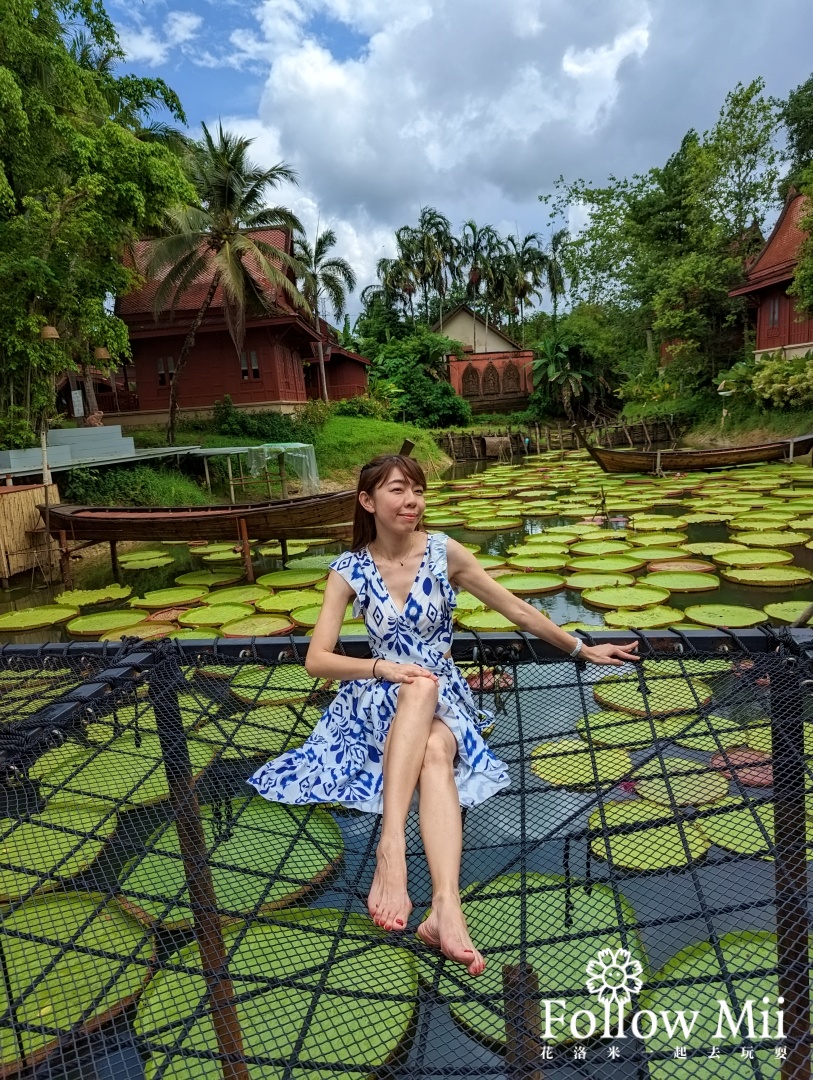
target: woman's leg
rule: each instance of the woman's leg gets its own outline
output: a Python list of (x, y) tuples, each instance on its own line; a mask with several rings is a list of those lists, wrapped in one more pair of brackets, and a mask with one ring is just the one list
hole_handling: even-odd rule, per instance
[(458, 794), (453, 771), (453, 764), (457, 749), (456, 739), (450, 729), (437, 717), (432, 722), (419, 781), (421, 832), (433, 886), (431, 913), (418, 928), (417, 933), (425, 943), (442, 951), (445, 956), (466, 966), (470, 974), (479, 975), (485, 968), (485, 960), (471, 943), (460, 901), (459, 885), (462, 844), (462, 820)]
[(387, 929), (404, 929), (412, 909), (407, 890), (405, 828), (408, 811), (423, 763), (426, 746), (438, 699), (438, 690), (436, 680), (422, 677), (399, 686), (397, 707), (385, 743), (383, 761), (383, 812), (380, 839), (376, 854), (377, 866), (368, 900), (368, 910), (375, 923)]

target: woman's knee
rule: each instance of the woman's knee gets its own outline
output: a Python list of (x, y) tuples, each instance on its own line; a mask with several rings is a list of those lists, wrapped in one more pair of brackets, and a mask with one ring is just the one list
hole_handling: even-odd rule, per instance
[(451, 769), (457, 748), (456, 741), (453, 734), (442, 721), (436, 719), (433, 724), (428, 737), (423, 760), (423, 769)]
[(402, 683), (399, 689), (399, 703), (406, 703), (420, 707), (427, 707), (434, 708), (438, 700), (438, 684), (432, 679), (421, 677), (410, 683)]

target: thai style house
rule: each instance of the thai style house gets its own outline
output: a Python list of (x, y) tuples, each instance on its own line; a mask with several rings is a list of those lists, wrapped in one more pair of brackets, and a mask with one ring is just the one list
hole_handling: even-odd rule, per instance
[[(261, 316), (247, 319), (242, 350), (238, 355), (226, 325), (222, 292), (219, 288), (196, 334), (195, 344), (185, 369), (179, 395), (181, 413), (207, 414), (216, 400), (228, 394), (236, 407), (254, 410), (293, 411), (311, 398), (322, 397), (318, 359), (318, 344), (321, 338), (328, 398), (337, 400), (366, 392), (368, 360), (341, 347), (329, 325), (320, 318), (318, 325), (293, 307), (283, 292), (268, 285), (264, 292), (269, 309)], [(115, 313), (128, 325), (133, 358), (126, 368), (126, 393), (99, 402), (107, 421), (130, 425), (163, 422), (168, 412), (170, 385), (183, 342), (208, 290), (209, 282), (201, 279), (182, 295), (174, 313), (153, 314), (153, 300), (158, 282), (149, 280), (142, 288), (118, 300)], [(291, 236), (279, 230), (258, 230), (256, 236), (288, 250)], [(135, 252), (137, 262), (145, 253), (144, 243)]]
[(757, 358), (766, 353), (780, 351), (789, 356), (802, 355), (813, 348), (813, 318), (798, 314), (793, 298), (786, 293), (792, 281), (801, 245), (808, 236), (801, 223), (810, 210), (808, 198), (791, 188), (779, 218), (767, 241), (747, 270), (744, 284), (731, 292), (731, 296), (746, 296), (756, 309), (756, 333), (755, 354)]
[(466, 357), (462, 360), (453, 355), (448, 356), (449, 378), (454, 390), (469, 402), (474, 412), (510, 412), (523, 409), (533, 388), (532, 377), (533, 350), (524, 349), (500, 328), (486, 322), (466, 305), (460, 305), (434, 326), (433, 330), (461, 343)]

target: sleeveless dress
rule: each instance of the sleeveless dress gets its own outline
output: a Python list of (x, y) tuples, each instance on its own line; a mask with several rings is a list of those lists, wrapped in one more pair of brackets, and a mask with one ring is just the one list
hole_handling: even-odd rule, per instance
[[(458, 744), (453, 773), (462, 807), (478, 804), (511, 783), (506, 765), (493, 754), (480, 733), (493, 722), (493, 715), (477, 708), (470, 688), (452, 660), (444, 657), (452, 643), (452, 611), (455, 606), (455, 593), (447, 578), (446, 534), (429, 534), (422, 561), (402, 611), (397, 609), (367, 549), (345, 552), (330, 565), (355, 591), (353, 616), (363, 613), (373, 656), (402, 663), (416, 663), (438, 675), (438, 703), (435, 714), (452, 730)], [(366, 679), (344, 681), (303, 747), (289, 751), (261, 766), (247, 781), (267, 800), (293, 804), (332, 803), (373, 813), (382, 813), (383, 748), (397, 705), (399, 683)]]

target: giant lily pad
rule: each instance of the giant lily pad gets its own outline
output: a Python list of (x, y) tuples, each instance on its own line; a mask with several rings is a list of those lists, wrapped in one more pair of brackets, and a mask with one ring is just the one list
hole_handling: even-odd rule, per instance
[(457, 613), (468, 612), (484, 609), (485, 603), (471, 593), (464, 590), (457, 594), (456, 599), (456, 609)]
[(634, 540), (636, 549), (651, 547), (659, 547), (682, 546), (687, 539), (686, 534), (677, 532), (671, 533), (667, 532), (636, 533), (628, 538)]
[(714, 571), (715, 567), (713, 563), (695, 559), (690, 559), (683, 554), (680, 559), (674, 559), (668, 558), (655, 560), (648, 563), (648, 572), (707, 573)]
[[(596, 999), (585, 991), (585, 973), (597, 953), (621, 964), (629, 962), (617, 953), (623, 948), (628, 950), (628, 960), (638, 962), (646, 971), (646, 955), (636, 929), (637, 918), (627, 899), (617, 890), (596, 882), (588, 888), (559, 876), (528, 872), (497, 877), (468, 887), (462, 894), (462, 904), (471, 937), (490, 962), (483, 973), (473, 978), (429, 950), (418, 952), (420, 977), (445, 1001), (458, 1024), (489, 1044), (503, 1045), (506, 1041), (504, 997), (502, 979), (503, 965), (525, 962), (544, 980), (544, 994), (553, 998), (566, 996), (569, 1010), (596, 1009)], [(568, 1026), (552, 1025), (553, 1042), (560, 1043), (570, 1039)], [(618, 925), (628, 927), (622, 938)]]
[(773, 781), (772, 754), (747, 748), (720, 750), (712, 756), (710, 764), (713, 768), (718, 769), (726, 779), (735, 781), (740, 785), (755, 787), (772, 787)]
[(88, 800), (46, 808), (41, 812), (20, 820), (5, 819), (0, 837), (0, 899), (4, 902), (35, 891), (43, 892), (56, 887), (87, 868), (96, 859), (104, 844), (117, 828), (117, 815), (102, 804)]
[(235, 603), (227, 604), (216, 603), (191, 609), (177, 619), (182, 625), (188, 627), (204, 627), (209, 626), (218, 627), (255, 614), (252, 605)]
[(144, 620), (133, 625), (110, 630), (100, 636), (99, 641), (120, 641), (126, 638), (135, 638), (141, 640), (155, 640), (169, 636), (171, 632), (177, 630), (177, 625), (173, 622), (160, 622)]
[(210, 588), (232, 584), (241, 581), (245, 574), (240, 570), (202, 570), (182, 574), (175, 578), (176, 585), (183, 586), (203, 586)]
[[(310, 605), (303, 608), (299, 608), (291, 612), (291, 619), (299, 626), (315, 627), (322, 610), (322, 604), (318, 605)], [(363, 629), (363, 619), (354, 619), (352, 605), (348, 605), (343, 616), (343, 622), (357, 622)]]
[(8, 612), (0, 616), (0, 633), (24, 632), (44, 628), (64, 622), (78, 615), (78, 609), (57, 604), (34, 607)]
[(691, 554), (701, 556), (713, 557), (718, 553), (726, 551), (745, 550), (744, 545), (732, 542), (724, 542), (720, 541), (716, 542), (690, 543), (683, 545), (684, 549)]
[(722, 577), (737, 584), (750, 585), (757, 587), (778, 587), (809, 584), (813, 579), (813, 574), (800, 567), (792, 567), (780, 565), (755, 569), (725, 569), (721, 571)]
[(155, 569), (171, 565), (174, 561), (171, 555), (155, 555), (155, 556), (138, 560), (132, 560), (126, 563), (122, 564), (122, 569), (126, 571), (135, 571)]
[(729, 783), (719, 772), (711, 771), (708, 766), (683, 758), (664, 756), (662, 760), (655, 758), (638, 768), (635, 776), (636, 790), (641, 798), (668, 806), (674, 802), (677, 806), (698, 805), (719, 800), (728, 795)]
[(499, 583), (511, 592), (521, 595), (534, 595), (558, 591), (564, 587), (565, 579), (557, 575), (534, 572), (510, 574), (500, 577)]
[(106, 633), (119, 630), (129, 629), (144, 621), (144, 610), (137, 610), (117, 609), (119, 610), (99, 612), (75, 618), (67, 624), (67, 629), (70, 634), (77, 637), (97, 638)]
[(688, 571), (653, 571), (638, 579), (644, 584), (659, 587), (674, 592), (687, 592), (710, 591), (717, 589), (720, 583), (715, 575), (705, 572), (696, 573)]
[(667, 606), (658, 605), (640, 610), (624, 609), (606, 612), (605, 619), (607, 626), (622, 629), (653, 629), (672, 626), (682, 622), (685, 617), (683, 611)]
[(208, 589), (200, 586), (184, 586), (180, 587), (174, 587), (147, 592), (143, 597), (134, 597), (128, 602), (131, 608), (144, 608), (148, 610), (157, 610), (172, 606), (190, 606), (201, 602), (210, 595)]
[(634, 555), (620, 554), (622, 555), (590, 556), (578, 557), (570, 560), (569, 565), (572, 571), (584, 571), (606, 573), (632, 573), (643, 568), (646, 564), (647, 559)]
[(295, 628), (294, 624), (288, 616), (282, 616), (267, 614), (256, 614), (223, 625), (222, 630), (224, 636), (233, 638), (250, 637), (267, 637), (292, 632)]
[(577, 723), (577, 730), (584, 740), (597, 746), (623, 747), (632, 750), (638, 750), (648, 747), (656, 740), (668, 738), (686, 725), (686, 717), (675, 717), (649, 720), (645, 719), (632, 719), (626, 714), (611, 710), (580, 717)]
[(220, 761), (244, 761), (251, 758), (271, 759), (290, 749), (297, 748), (303, 744), (322, 715), (322, 710), (315, 707), (298, 708), (302, 715), (291, 706), (262, 706), (231, 717), (215, 716), (196, 730), (195, 738), (215, 745)]
[[(126, 732), (110, 741), (102, 748), (86, 749), (68, 743), (41, 756), (30, 769), (30, 776), (40, 781), (41, 790), (50, 797), (49, 809), (54, 809), (57, 804), (74, 803), (80, 798), (100, 798), (127, 806), (152, 803), (166, 798), (169, 793), (162, 749), (157, 735)], [(213, 757), (213, 748), (190, 741), (189, 751), (193, 772), (200, 773)]]
[(700, 679), (681, 679), (673, 678), (644, 680), (649, 692), (645, 695), (641, 692), (637, 676), (609, 675), (599, 680), (594, 687), (593, 696), (598, 703), (608, 708), (639, 716), (666, 716), (677, 713), (694, 711), (711, 700), (711, 688)]
[(126, 599), (131, 595), (133, 589), (129, 586), (123, 586), (116, 584), (112, 584), (96, 589), (79, 589), (67, 590), (54, 599), (56, 603), (70, 607), (76, 608)]
[(679, 677), (696, 675), (706, 679), (719, 675), (726, 674), (731, 671), (732, 665), (730, 660), (708, 657), (682, 657), (678, 659), (660, 658), (653, 660), (646, 659), (642, 661), (641, 666), (646, 675), (661, 676), (675, 676)]
[(714, 561), (725, 567), (750, 568), (758, 568), (789, 563), (793, 561), (793, 553), (775, 549), (746, 549), (741, 550), (718, 552), (714, 557)]
[(497, 632), (509, 630), (517, 630), (518, 626), (498, 612), (491, 610), (478, 610), (460, 614), (457, 620), (459, 625), (464, 629), (474, 630), (484, 632)]
[(713, 753), (719, 751), (721, 747), (729, 748), (743, 745), (746, 739), (746, 732), (736, 721), (713, 714), (692, 719), (684, 716), (684, 720), (691, 720), (681, 733), (674, 735), (673, 740), (676, 744), (692, 750)]
[(258, 600), (255, 605), (256, 611), (264, 613), (287, 613), (299, 608), (323, 602), (323, 593), (315, 589), (286, 589)]
[[(608, 859), (616, 866), (643, 872), (683, 867), (705, 855), (711, 843), (696, 826), (686, 820), (675, 821), (668, 810), (657, 805), (639, 800), (627, 800), (606, 803), (591, 814), (588, 823), (590, 830), (601, 830), (602, 834), (590, 840), (591, 851), (600, 858)], [(609, 831), (617, 828), (621, 831), (615, 833)]]
[(226, 541), (214, 542), (201, 543), (196, 542), (190, 543), (190, 549), (194, 555), (200, 556), (222, 552), (233, 552), (235, 549), (235, 543)]
[[(149, 978), (154, 943), (138, 924), (113, 904), (87, 893), (60, 893), (29, 899), (14, 910), (4, 914), (2, 932), (5, 979), (0, 995), (3, 1011), (12, 1009), (12, 1019), (3, 1026), (0, 1042), (3, 1066), (10, 1071), (41, 1056), (59, 1040), (72, 1040), (79, 1030), (96, 1027), (136, 998)], [(39, 981), (31, 988), (35, 974)]]
[[(697, 818), (697, 827), (717, 846), (740, 854), (772, 859), (770, 853), (774, 845), (774, 808), (772, 802), (745, 802), (737, 795), (722, 800), (713, 806), (715, 812)], [(806, 818), (807, 845), (813, 840), (813, 819)], [(807, 855), (808, 860), (813, 859), (813, 853), (808, 846)], [(716, 813), (721, 808), (726, 808), (726, 813)]]
[(255, 605), (258, 601), (271, 595), (268, 589), (258, 585), (241, 585), (230, 588), (218, 589), (207, 598), (205, 602), (219, 605), (226, 604)]
[[(259, 1080), (281, 1080), (288, 1074), (284, 1061), (324, 1062), (322, 1069), (294, 1066), (292, 1077), (325, 1078), (339, 1072), (348, 1080), (364, 1080), (391, 1059), (408, 1032), (417, 1008), (417, 982), (414, 959), (408, 951), (389, 946), (385, 935), (367, 917), (332, 909), (276, 912), (272, 921), (226, 928), (224, 935), (231, 977), (240, 990), (237, 1009), (245, 1053), (259, 1064), (249, 1066)], [(142, 1043), (151, 1054), (145, 1069), (146, 1080), (190, 1080), (190, 1061), (194, 1061), (194, 1080), (220, 1080), (223, 1071), (215, 1055), (217, 1043), (209, 1009), (191, 1027), (188, 1019), (207, 992), (203, 966), (196, 944), (190, 944), (154, 976), (140, 1002), (135, 1026)]]
[(645, 585), (635, 585), (585, 590), (581, 595), (584, 602), (603, 609), (611, 609), (624, 608), (638, 610), (643, 608), (661, 604), (670, 597), (669, 590), (665, 588), (658, 588)]
[(622, 541), (604, 540), (598, 540), (594, 541), (586, 540), (573, 544), (570, 549), (575, 555), (589, 556), (596, 555), (603, 555), (622, 554), (630, 551), (632, 546)]
[(309, 675), (301, 664), (280, 664), (269, 667), (258, 665), (243, 665), (230, 683), (230, 690), (239, 700), (254, 705), (282, 705), (303, 702), (317, 689), (326, 685), (325, 681)]
[(224, 636), (222, 632), (219, 628), (206, 626), (208, 627), (184, 628), (180, 629), (174, 628), (165, 635), (174, 640), (187, 640), (206, 641)]
[[(219, 551), (204, 555), (202, 560), (208, 564), (215, 565), (238, 563), (243, 562), (244, 556), (242, 550), (229, 550), (225, 551)], [(254, 554), (250, 550), (249, 555)]]
[(556, 555), (552, 554), (544, 555), (529, 554), (512, 556), (508, 561), (508, 566), (525, 571), (555, 571), (564, 568), (569, 560), (563, 555)]
[(594, 787), (598, 784), (605, 788), (613, 786), (631, 770), (632, 764), (629, 754), (625, 750), (615, 747), (608, 749), (596, 749), (589, 747), (581, 739), (565, 739), (540, 744), (531, 751), (530, 767), (533, 772), (554, 787)]
[[(316, 807), (285, 807), (256, 796), (231, 800), (231, 820), (224, 824), (222, 806), (201, 806), (201, 818), (206, 846), (207, 864), (211, 869), (220, 919), (227, 923), (247, 913), (265, 912), (291, 904), (313, 889), (332, 872), (344, 852), (340, 830), (327, 810)], [(121, 876), (122, 888), (117, 898), (125, 910), (146, 924), (158, 923), (171, 929), (190, 928), (192, 919), (175, 823), (160, 827), (147, 839), (148, 854), (136, 856), (125, 866)]]
[(507, 517), (501, 518), (496, 517), (492, 518), (484, 519), (479, 518), (466, 520), (465, 528), (472, 531), (503, 531), (521, 528), (522, 524), (522, 517)]
[(257, 584), (271, 589), (303, 588), (314, 584), (327, 576), (327, 570), (319, 569), (301, 569), (299, 570), (277, 570), (264, 575), (257, 579)]
[(597, 589), (618, 586), (632, 585), (636, 579), (632, 575), (620, 573), (609, 573), (589, 572), (585, 571), (570, 575), (565, 581), (566, 587), (578, 590)]
[(810, 539), (810, 534), (788, 531), (756, 531), (733, 534), (732, 540), (747, 546), (770, 548), (771, 549), (805, 545)]
[(689, 606), (685, 610), (686, 617), (696, 623), (707, 626), (719, 626), (729, 628), (745, 628), (757, 625), (766, 621), (767, 617), (763, 611), (738, 605), (705, 604)]
[[(770, 618), (789, 623), (794, 622), (801, 617), (804, 612), (810, 605), (807, 601), (785, 601), (785, 602), (766, 604), (764, 610)], [(808, 621), (807, 625), (813, 624), (813, 617)]]
[(653, 562), (668, 560), (672, 562), (676, 562), (685, 560), (689, 561), (690, 554), (684, 544), (679, 546), (638, 546), (631, 549), (634, 554), (644, 556), (650, 569)]
[(337, 557), (335, 553), (331, 554), (312, 555), (300, 556), (290, 559), (286, 563), (286, 567), (290, 569), (318, 569), (327, 570), (330, 564), (335, 561)]
[(490, 555), (481, 553), (477, 553), (475, 557), (478, 563), (486, 570), (494, 569), (498, 567), (502, 567), (506, 565), (506, 561), (503, 557)]

